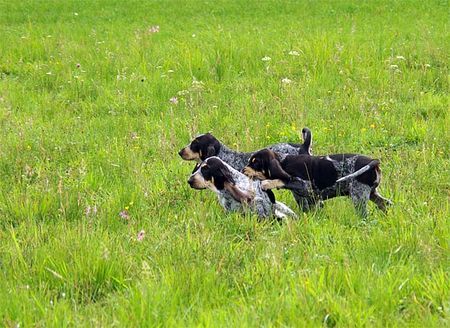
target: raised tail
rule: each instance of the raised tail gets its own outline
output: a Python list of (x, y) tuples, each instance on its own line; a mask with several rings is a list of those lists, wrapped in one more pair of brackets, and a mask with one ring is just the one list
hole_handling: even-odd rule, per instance
[(311, 145), (312, 143), (312, 133), (310, 129), (306, 127), (305, 126), (302, 130), (302, 139), (303, 137), (302, 151), (307, 154), (312, 155)]
[(341, 182), (357, 177), (371, 169), (378, 166), (380, 163), (380, 161), (375, 159), (376, 160), (373, 160), (366, 165), (361, 168), (353, 173), (352, 173), (337, 180), (336, 183)]

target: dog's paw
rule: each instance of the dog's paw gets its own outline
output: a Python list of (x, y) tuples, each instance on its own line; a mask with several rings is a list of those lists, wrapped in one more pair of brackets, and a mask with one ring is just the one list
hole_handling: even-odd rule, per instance
[(263, 180), (261, 183), (261, 189), (265, 191), (272, 189), (272, 185), (271, 180)]

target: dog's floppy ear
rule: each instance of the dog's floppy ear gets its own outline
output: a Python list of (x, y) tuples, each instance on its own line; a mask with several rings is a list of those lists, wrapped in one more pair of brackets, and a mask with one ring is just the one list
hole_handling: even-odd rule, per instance
[(267, 173), (269, 177), (269, 179), (279, 179), (285, 182), (290, 181), (291, 177), (287, 172), (283, 170), (278, 159), (271, 159), (268, 166), (268, 171)]
[(211, 145), (207, 147), (206, 156), (206, 158), (208, 158), (216, 155), (216, 150), (214, 146), (212, 145)]
[(237, 201), (241, 203), (248, 203), (252, 201), (253, 199), (253, 195), (238, 188), (234, 183), (226, 182), (224, 184), (224, 188), (228, 191), (229, 191), (233, 198)]
[(216, 188), (220, 190), (224, 189), (225, 184), (228, 183), (234, 184), (234, 180), (229, 169), (224, 165), (220, 165), (217, 169), (215, 176), (214, 185), (215, 183)]

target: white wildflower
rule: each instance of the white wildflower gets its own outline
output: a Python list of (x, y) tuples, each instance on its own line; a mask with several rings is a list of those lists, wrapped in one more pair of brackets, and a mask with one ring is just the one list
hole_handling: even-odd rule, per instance
[(271, 60), (271, 57), (267, 56), (266, 56), (261, 59), (261, 60), (265, 62), (267, 62)]

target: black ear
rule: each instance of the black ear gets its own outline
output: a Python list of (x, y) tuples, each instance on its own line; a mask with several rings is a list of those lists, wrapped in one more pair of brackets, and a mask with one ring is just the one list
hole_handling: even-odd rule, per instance
[(225, 165), (221, 165), (221, 166), (217, 168), (216, 172), (214, 175), (214, 184), (216, 188), (220, 190), (224, 189), (224, 185), (227, 183), (233, 184), (235, 183), (230, 171), (228, 169)]
[(269, 163), (268, 170), (269, 170), (267, 173), (269, 177), (269, 179), (273, 180), (274, 179), (279, 179), (283, 181), (283, 182), (287, 182), (290, 181), (291, 177), (286, 171), (284, 171), (280, 164), (280, 162), (276, 159), (272, 159)]
[(212, 145), (211, 145), (207, 147), (206, 156), (206, 158), (208, 158), (216, 155), (216, 150), (214, 146)]

